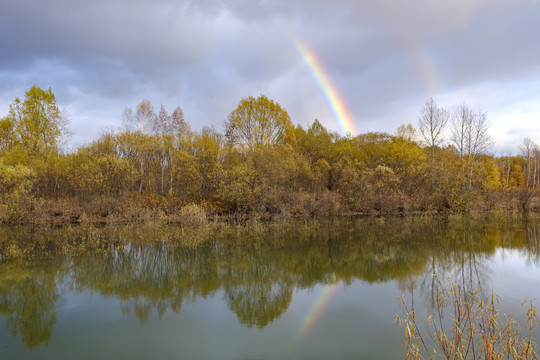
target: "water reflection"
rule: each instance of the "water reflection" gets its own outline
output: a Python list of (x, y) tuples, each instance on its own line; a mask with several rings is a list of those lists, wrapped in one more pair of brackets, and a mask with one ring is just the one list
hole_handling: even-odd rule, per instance
[(31, 348), (42, 343), (47, 343), (51, 337), (57, 320), (57, 309), (60, 296), (57, 281), (59, 277), (59, 268), (57, 263), (48, 263), (41, 266), (31, 266), (19, 263), (3, 264), (0, 274), (0, 314), (5, 316), (8, 330), (15, 336), (20, 334), (24, 344)]
[(89, 292), (120, 299), (123, 314), (134, 314), (142, 324), (155, 312), (161, 318), (168, 310), (179, 314), (183, 304), (222, 291), (228, 307), (242, 325), (263, 328), (284, 314), (289, 307), (295, 289), (311, 288), (317, 284), (350, 283), (356, 279), (371, 283), (395, 280), (403, 292), (419, 289), (427, 301), (434, 306), (438, 292), (456, 282), (468, 292), (490, 287), (491, 259), (497, 248), (520, 249), (530, 263), (539, 264), (540, 223), (525, 221), (495, 221), (432, 219), (391, 219), (384, 222), (367, 219), (350, 218), (321, 222), (254, 223), (221, 225), (203, 229), (185, 229), (172, 225), (164, 227), (148, 226), (37, 229), (17, 228), (0, 229), (0, 249), (3, 261), (0, 265), (0, 310), (11, 334), (20, 336), (24, 344), (30, 348), (49, 341), (52, 337), (63, 295), (72, 292), (78, 294)]

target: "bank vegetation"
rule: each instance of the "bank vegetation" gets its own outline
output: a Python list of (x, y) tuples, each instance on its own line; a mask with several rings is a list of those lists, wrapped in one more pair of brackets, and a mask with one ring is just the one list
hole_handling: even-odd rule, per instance
[(524, 140), (518, 155), (498, 157), (488, 154), (492, 143), (488, 134), (489, 122), (485, 113), (473, 111), (467, 104), (457, 105), (452, 112), (441, 108), (430, 98), (420, 110), (417, 129), (410, 124), (401, 126), (395, 134), (375, 133), (342, 136), (328, 130), (317, 120), (307, 127), (294, 126), (287, 112), (279, 104), (264, 96), (244, 98), (230, 114), (222, 132), (212, 128), (194, 131), (185, 119), (180, 106), (169, 113), (162, 105), (158, 110), (147, 100), (123, 111), (121, 126), (115, 130), (103, 130), (99, 138), (72, 151), (66, 151), (64, 144), (67, 132), (67, 120), (59, 109), (53, 92), (34, 86), (23, 97), (13, 101), (6, 116), (0, 119), (0, 223), (20, 223), (146, 221), (177, 221), (192, 224), (205, 223), (209, 217), (316, 216), (355, 214), (473, 213), (535, 211), (539, 210), (540, 158), (539, 146), (529, 139)]

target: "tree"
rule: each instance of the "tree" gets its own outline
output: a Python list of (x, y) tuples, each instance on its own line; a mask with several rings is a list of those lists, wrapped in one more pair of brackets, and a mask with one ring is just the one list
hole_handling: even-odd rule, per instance
[(491, 139), (488, 133), (489, 123), (486, 112), (473, 112), (467, 104), (463, 103), (457, 108), (452, 117), (452, 129), (451, 140), (458, 151), (461, 157), (467, 157), (472, 158), (476, 155), (484, 153), (491, 147)]
[(14, 144), (15, 141), (14, 124), (13, 120), (8, 117), (0, 119), (0, 154), (4, 150), (11, 148)]
[(123, 112), (122, 117), (122, 122), (123, 130), (127, 132), (136, 132), (138, 131), (148, 135), (156, 122), (157, 117), (154, 111), (153, 105), (147, 100), (143, 100), (137, 105), (135, 113), (131, 107), (126, 107)]
[(191, 135), (191, 129), (188, 123), (184, 119), (183, 110), (178, 106), (170, 116), (162, 104), (160, 110), (158, 114), (154, 119), (153, 129), (154, 133), (163, 137), (166, 136), (170, 136), (174, 138), (176, 142), (182, 141), (182, 139)]
[(230, 114), (226, 123), (226, 136), (230, 144), (241, 144), (251, 149), (265, 145), (275, 145), (281, 143), (285, 138), (294, 136), (294, 129), (287, 111), (278, 104), (261, 94), (258, 98), (249, 97), (243, 98), (236, 109)]
[(34, 184), (35, 176), (35, 172), (30, 168), (21, 164), (18, 164), (14, 166), (6, 165), (0, 159), (0, 208), (5, 207), (7, 211), (7, 221), (17, 221), (22, 219), (28, 215), (28, 211), (31, 207), (34, 198), (32, 192), (32, 188)]
[(443, 142), (444, 131), (447, 125), (450, 116), (449, 113), (446, 109), (438, 107), (432, 97), (422, 107), (419, 119), (419, 130), (421, 138), (426, 144), (428, 146), (433, 148), (442, 144)]
[(34, 154), (44, 154), (50, 151), (54, 151), (58, 150), (61, 137), (66, 134), (66, 129), (67, 121), (57, 106), (55, 96), (51, 89), (44, 90), (34, 85), (26, 92), (24, 102), (18, 98), (11, 104), (7, 119), (13, 123), (16, 139), (22, 146)]
[[(489, 125), (486, 113), (478, 112), (473, 112), (467, 104), (463, 103), (455, 111), (452, 118), (452, 132), (451, 139), (459, 154), (462, 159), (467, 160), (462, 164), (468, 166), (469, 172), (469, 191), (472, 187), (473, 169), (473, 165), (474, 161), (477, 156), (486, 152), (491, 147), (491, 139), (488, 133)], [(465, 167), (463, 167), (463, 172), (465, 171)]]
[(529, 138), (525, 138), (522, 145), (520, 147), (521, 154), (525, 162), (525, 166), (526, 188), (536, 187), (538, 180), (538, 172), (539, 154), (540, 150), (537, 144)]
[(316, 119), (315, 119), (311, 126), (305, 131), (299, 124), (295, 130), (296, 146), (301, 153), (308, 156), (311, 160), (314, 163), (320, 159), (324, 159), (329, 160), (335, 138), (334, 134), (329, 133), (327, 129)]
[(177, 107), (170, 116), (162, 104), (158, 115), (154, 118), (153, 131), (160, 139), (159, 145), (157, 150), (159, 158), (161, 174), (161, 192), (164, 193), (164, 182), (166, 170), (169, 170), (169, 193), (173, 192), (173, 175), (177, 166), (175, 158), (174, 152), (183, 151), (186, 147), (186, 142), (191, 138), (192, 134), (191, 128), (184, 119), (182, 108)]
[(396, 130), (396, 134), (395, 132), (396, 137), (404, 141), (409, 142), (414, 142), (417, 137), (417, 132), (415, 128), (414, 128), (412, 124), (409, 124), (405, 125), (400, 125)]
[(222, 135), (212, 128), (203, 128), (200, 134), (194, 137), (192, 145), (189, 150), (190, 154), (198, 160), (198, 168), (194, 174), (200, 181), (199, 187), (200, 191), (200, 200), (205, 200), (210, 198), (215, 189), (217, 180), (214, 175), (222, 159), (222, 148), (223, 142)]

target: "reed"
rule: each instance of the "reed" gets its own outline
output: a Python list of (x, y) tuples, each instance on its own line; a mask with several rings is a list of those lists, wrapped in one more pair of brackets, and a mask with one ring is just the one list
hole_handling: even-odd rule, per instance
[(425, 329), (421, 330), (418, 324), (414, 304), (414, 298), (409, 302), (402, 296), (399, 303), (404, 316), (396, 316), (396, 324), (404, 328), (405, 359), (412, 359), (483, 359), (488, 360), (511, 359), (538, 359), (538, 349), (534, 341), (536, 337), (536, 330), (539, 323), (535, 307), (532, 300), (525, 300), (521, 305), (527, 305), (526, 318), (526, 327), (524, 328), (512, 317), (502, 314), (499, 309), (500, 299), (494, 292), (485, 300), (481, 298), (479, 292), (472, 294), (464, 294), (459, 286), (454, 286), (450, 289), (442, 292), (438, 298), (436, 308), (425, 322)]

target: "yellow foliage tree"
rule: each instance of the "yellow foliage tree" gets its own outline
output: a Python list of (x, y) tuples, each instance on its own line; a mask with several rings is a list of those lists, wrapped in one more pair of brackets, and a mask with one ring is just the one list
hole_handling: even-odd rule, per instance
[(8, 118), (13, 124), (16, 137), (20, 144), (34, 154), (45, 154), (50, 151), (54, 151), (58, 149), (61, 137), (66, 133), (66, 120), (56, 104), (56, 99), (54, 94), (51, 89), (44, 90), (34, 85), (26, 92), (24, 102), (17, 98), (10, 106)]
[(234, 111), (230, 113), (226, 125), (226, 136), (230, 144), (240, 144), (252, 149), (266, 145), (275, 145), (281, 143), (287, 138), (294, 138), (294, 128), (287, 112), (277, 103), (261, 94), (258, 98), (251, 97), (243, 98), (238, 106)]
[(0, 197), (1, 201), (0, 208), (0, 220), (12, 222), (20, 220), (26, 216), (29, 209), (32, 204), (34, 198), (31, 192), (35, 175), (31, 169), (23, 165), (17, 165), (15, 166), (5, 165), (0, 161)]

